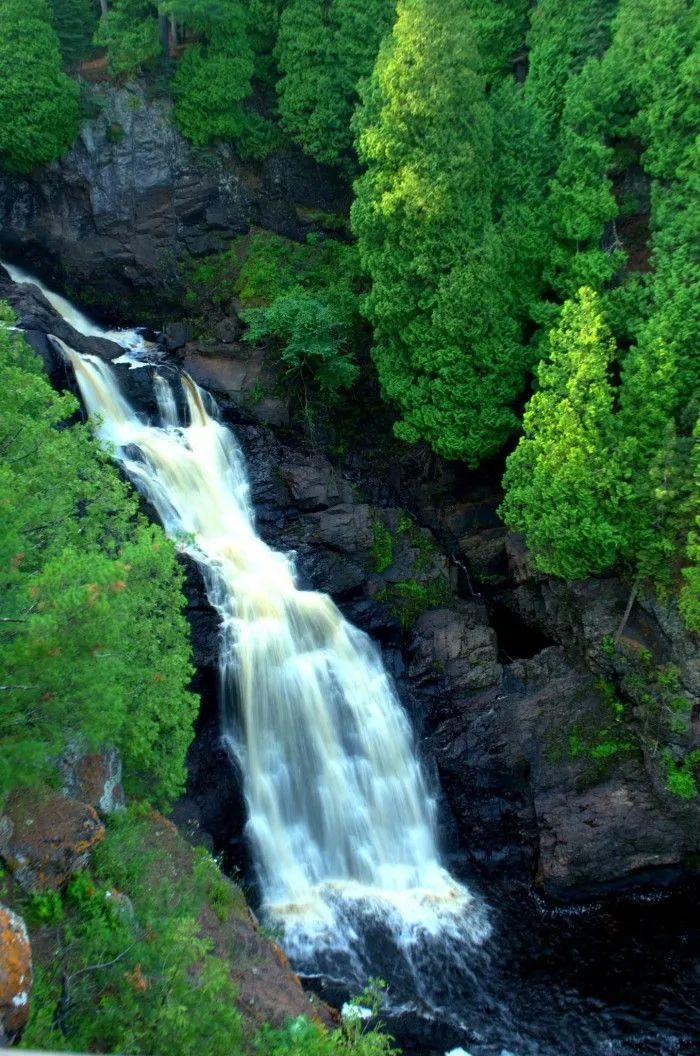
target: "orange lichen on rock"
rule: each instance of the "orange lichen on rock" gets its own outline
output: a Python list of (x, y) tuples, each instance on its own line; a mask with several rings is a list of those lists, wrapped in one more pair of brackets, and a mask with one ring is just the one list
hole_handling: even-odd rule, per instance
[(31, 948), (25, 924), (21, 917), (0, 904), (0, 1040), (4, 1034), (6, 1040), (12, 1040), (24, 1027), (28, 1017), (32, 978)]

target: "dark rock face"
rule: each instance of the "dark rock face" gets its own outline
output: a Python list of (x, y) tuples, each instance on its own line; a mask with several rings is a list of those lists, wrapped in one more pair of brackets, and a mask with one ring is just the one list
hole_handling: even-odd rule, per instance
[(268, 158), (255, 172), (225, 156), (207, 157), (208, 165), (197, 161), (173, 125), (166, 102), (147, 102), (141, 88), (131, 84), (122, 90), (106, 85), (99, 89), (106, 103), (99, 117), (84, 124), (77, 142), (65, 157), (27, 177), (0, 175), (0, 254), (23, 263), (55, 287), (79, 291), (84, 303), (103, 318), (128, 323), (160, 313), (179, 310), (182, 293), (176, 262), (184, 250), (197, 257), (226, 247), (224, 240), (246, 232), (255, 224), (292, 238), (304, 238), (311, 226), (304, 209), (337, 212), (347, 209), (349, 190), (330, 171), (293, 152)]

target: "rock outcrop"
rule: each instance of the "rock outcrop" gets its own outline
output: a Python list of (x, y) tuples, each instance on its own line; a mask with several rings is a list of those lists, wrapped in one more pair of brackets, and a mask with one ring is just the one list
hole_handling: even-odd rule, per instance
[(58, 795), (47, 798), (32, 792), (14, 792), (9, 798), (0, 819), (0, 856), (19, 885), (28, 893), (63, 887), (73, 873), (87, 865), (90, 852), (104, 838), (104, 829), (94, 808), (86, 804)]
[(62, 785), (62, 794), (91, 806), (100, 816), (105, 817), (124, 808), (125, 798), (122, 783), (122, 763), (120, 754), (117, 748), (103, 749), (98, 752), (86, 752), (78, 745), (72, 744), (59, 761), (59, 769)]
[(254, 169), (221, 154), (198, 159), (174, 127), (166, 100), (147, 100), (142, 87), (132, 84), (122, 89), (103, 84), (83, 89), (96, 100), (98, 115), (83, 124), (78, 140), (65, 157), (26, 176), (0, 175), (0, 254), (18, 260), (55, 287), (80, 293), (81, 303), (103, 317), (132, 324), (134, 319), (160, 323), (182, 303), (182, 287), (177, 263), (184, 252), (197, 256), (224, 248), (227, 240), (257, 225), (293, 238), (304, 238), (318, 210), (334, 213), (347, 210), (350, 190), (331, 171), (292, 151), (273, 155)]
[(29, 1004), (32, 986), (32, 953), (26, 926), (21, 916), (0, 904), (0, 1045), (14, 1041), (21, 1032), (27, 1021), (29, 1013)]

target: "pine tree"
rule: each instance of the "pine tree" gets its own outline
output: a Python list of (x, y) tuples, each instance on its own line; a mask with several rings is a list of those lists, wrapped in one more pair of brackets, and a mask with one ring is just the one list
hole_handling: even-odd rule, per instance
[(281, 16), (276, 55), (282, 77), (278, 84), (280, 114), (283, 126), (309, 155), (320, 161), (348, 168), (353, 167), (351, 117), (358, 101), (357, 91), (358, 81), (370, 74), (382, 37), (390, 29), (394, 11), (394, 0), (332, 0), (328, 3), (320, 3), (316, 0), (291, 0)]
[(62, 73), (58, 39), (51, 23), (51, 10), (45, 0), (38, 0), (28, 5), (22, 0), (0, 0), (0, 21), (2, 28), (0, 35), (0, 167), (26, 172), (35, 164), (50, 161), (64, 153), (78, 134), (78, 86)]
[(358, 153), (368, 170), (357, 182), (352, 217), (363, 265), (373, 283), (363, 309), (374, 328), (373, 354), (384, 394), (402, 412), (395, 434), (411, 443), (424, 438), (444, 457), (463, 459), (472, 466), (496, 451), (518, 425), (512, 405), (522, 389), (528, 358), (522, 347), (517, 300), (507, 281), (510, 258), (492, 220), (492, 116), (488, 106), (468, 14), (460, 0), (434, 5), (422, 0), (400, 2), (394, 32), (382, 48), (372, 77), (363, 91), (363, 105), (357, 119)]
[(550, 333), (550, 359), (539, 366), (539, 391), (531, 398), (524, 417), (524, 435), (508, 460), (504, 483), (506, 497), (499, 512), (512, 529), (523, 532), (539, 570), (569, 579), (580, 579), (613, 566), (622, 538), (618, 525), (616, 448), (617, 432), (613, 409), (613, 391), (607, 373), (616, 351), (600, 312), (598, 298), (592, 290), (582, 288), (577, 299), (564, 305), (559, 326)]
[(159, 55), (161, 48), (157, 8), (154, 0), (113, 0), (108, 13), (100, 19), (94, 38), (96, 44), (107, 48), (109, 70), (114, 75), (123, 73), (132, 74), (137, 72)]
[(53, 25), (59, 39), (64, 64), (71, 66), (77, 63), (89, 50), (97, 24), (97, 13), (91, 0), (49, 0), (53, 11)]

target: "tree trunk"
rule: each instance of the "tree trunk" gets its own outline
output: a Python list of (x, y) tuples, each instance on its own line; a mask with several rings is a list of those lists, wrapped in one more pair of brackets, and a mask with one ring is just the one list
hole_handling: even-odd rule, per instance
[(637, 595), (640, 583), (638, 578), (633, 584), (623, 615), (614, 637), (615, 641), (619, 641), (627, 623), (631, 610)]
[(176, 20), (173, 17), (170, 21), (170, 46), (171, 50), (177, 48), (179, 41), (178, 36), (178, 28)]
[(109, 10), (108, 4), (108, 0), (100, 0), (101, 13), (103, 17), (107, 15)]
[(169, 39), (169, 16), (166, 14), (159, 14), (159, 29), (161, 49), (164, 53), (168, 51)]

